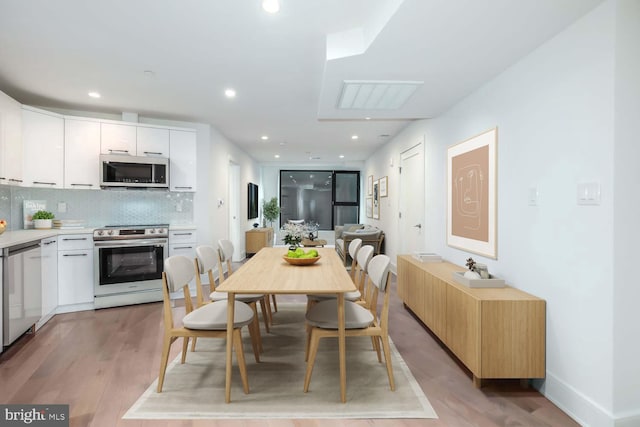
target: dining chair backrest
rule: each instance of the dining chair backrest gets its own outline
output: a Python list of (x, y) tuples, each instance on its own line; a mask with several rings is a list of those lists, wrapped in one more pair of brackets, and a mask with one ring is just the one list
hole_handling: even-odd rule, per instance
[(220, 250), (221, 259), (223, 262), (228, 261), (230, 261), (233, 255), (234, 249), (233, 245), (230, 240), (222, 239), (218, 241), (219, 250)]
[(385, 292), (388, 285), (389, 280), (390, 268), (390, 258), (386, 255), (380, 255), (376, 256), (372, 258), (368, 265), (367, 271), (370, 279), (374, 286), (376, 286), (380, 291)]
[(195, 274), (192, 262), (189, 258), (179, 255), (178, 255), (167, 258), (164, 262), (164, 270), (167, 278), (167, 282), (170, 292), (175, 292), (181, 289), (185, 286), (193, 279)]
[(196, 247), (196, 257), (198, 261), (199, 273), (204, 274), (210, 270), (214, 270), (217, 260), (217, 256), (216, 251), (213, 247), (204, 245)]
[(362, 240), (357, 238), (352, 240), (348, 247), (348, 252), (351, 257), (352, 261), (351, 266), (350, 275), (355, 284), (357, 282), (356, 274), (357, 258), (357, 254), (360, 249), (362, 245)]
[(218, 241), (218, 265), (219, 283), (221, 283), (225, 280), (223, 264), (226, 264), (227, 270), (227, 278), (232, 272), (232, 267), (231, 262), (233, 254), (234, 249), (233, 245), (230, 240), (222, 239)]
[(361, 270), (366, 273), (368, 268), (369, 263), (372, 258), (374, 250), (374, 247), (370, 245), (362, 246), (358, 252), (357, 258), (357, 262)]

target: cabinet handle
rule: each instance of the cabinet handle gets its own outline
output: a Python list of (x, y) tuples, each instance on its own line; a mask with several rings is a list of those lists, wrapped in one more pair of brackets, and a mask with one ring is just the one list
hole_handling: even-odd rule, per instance
[(20, 179), (16, 179), (10, 178), (9, 181), (13, 182), (17, 182), (21, 183), (24, 181)]
[(194, 233), (175, 233), (172, 235), (177, 236), (190, 236)]
[(74, 257), (83, 256), (87, 256), (87, 254), (85, 253), (81, 254), (63, 254), (64, 257)]
[(107, 151), (114, 153), (112, 152), (127, 153), (128, 155), (129, 151), (129, 150), (112, 149), (110, 149)]
[(181, 247), (176, 247), (172, 248), (175, 250), (182, 249), (191, 249), (194, 247), (192, 246), (185, 246)]
[(0, 177), (0, 180), (4, 180), (7, 178), (4, 177)]
[(180, 189), (192, 189), (192, 186), (176, 186), (173, 188)]
[(72, 186), (79, 186), (92, 187), (93, 185), (94, 184), (90, 184), (74, 183), (69, 184)]
[(57, 242), (55, 241), (47, 241), (49, 242), (44, 242), (45, 245), (49, 245)]
[(33, 181), (33, 184), (50, 185), (56, 185), (56, 183), (54, 182), (45, 182), (37, 181)]
[(85, 241), (88, 239), (86, 238), (64, 238), (61, 240), (68, 241)]
[(164, 154), (161, 152), (156, 152), (144, 151), (144, 154), (160, 155)]

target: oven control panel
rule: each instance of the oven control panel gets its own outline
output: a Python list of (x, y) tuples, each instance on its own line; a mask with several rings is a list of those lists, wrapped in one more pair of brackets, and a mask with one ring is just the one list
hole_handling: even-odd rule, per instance
[(122, 228), (112, 227), (94, 230), (94, 240), (128, 239), (159, 238), (168, 238), (168, 226), (153, 226), (155, 227), (134, 228), (124, 227)]

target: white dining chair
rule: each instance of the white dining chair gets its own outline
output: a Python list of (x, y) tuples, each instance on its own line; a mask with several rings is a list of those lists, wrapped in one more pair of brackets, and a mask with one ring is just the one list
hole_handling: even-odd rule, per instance
[[(220, 301), (194, 308), (188, 283), (194, 278), (194, 268), (191, 260), (183, 256), (168, 257), (164, 262), (164, 271), (162, 276), (164, 331), (160, 369), (157, 388), (158, 393), (162, 392), (171, 344), (177, 339), (183, 337), (181, 364), (185, 364), (189, 339), (198, 337), (203, 338), (227, 338), (227, 301)], [(243, 387), (245, 394), (249, 393), (249, 387), (246, 366), (241, 337), (241, 328), (252, 323), (254, 315), (252, 309), (243, 302), (235, 301), (234, 309), (233, 346), (238, 362)], [(186, 314), (182, 319), (182, 326), (175, 326), (170, 297), (170, 292), (176, 292), (181, 289), (183, 290)]]
[[(218, 251), (210, 246), (203, 245), (196, 248), (196, 256), (194, 261), (196, 276), (196, 294), (197, 306), (200, 307), (213, 301), (227, 300), (227, 293), (216, 291), (213, 270), (218, 260)], [(252, 322), (249, 326), (249, 330), (256, 362), (259, 362), (259, 354), (262, 350), (261, 336), (257, 312), (257, 307), (256, 303), (264, 297), (260, 294), (237, 294), (236, 301), (247, 303), (254, 313), (254, 317)], [(201, 275), (207, 275), (208, 280), (207, 284), (202, 282)], [(192, 341), (192, 351), (195, 351), (196, 339)]]
[[(375, 340), (374, 348), (379, 349), (376, 341), (381, 340), (383, 349), (389, 382), (391, 390), (395, 390), (388, 333), (389, 290), (390, 274), (390, 258), (385, 255), (376, 255), (368, 264), (368, 281), (373, 288), (373, 292), (366, 292), (368, 302), (366, 307), (350, 301), (344, 301), (345, 331), (346, 337), (361, 336), (369, 336)], [(307, 352), (307, 366), (304, 383), (304, 392), (308, 391), (320, 339), (328, 337), (338, 337), (337, 299), (318, 302), (306, 313), (306, 320), (310, 327)], [(379, 292), (384, 292), (384, 300), (379, 315), (377, 305)], [(377, 359), (381, 361), (379, 350)]]

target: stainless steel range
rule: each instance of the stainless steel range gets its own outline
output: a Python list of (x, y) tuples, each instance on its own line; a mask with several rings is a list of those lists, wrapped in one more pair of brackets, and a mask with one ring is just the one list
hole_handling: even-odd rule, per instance
[(168, 254), (168, 225), (156, 225), (110, 226), (94, 230), (94, 302), (95, 308), (102, 308), (158, 301), (162, 301), (162, 276), (164, 260)]

